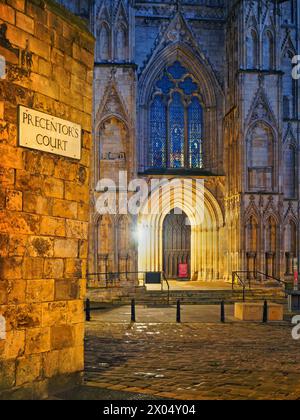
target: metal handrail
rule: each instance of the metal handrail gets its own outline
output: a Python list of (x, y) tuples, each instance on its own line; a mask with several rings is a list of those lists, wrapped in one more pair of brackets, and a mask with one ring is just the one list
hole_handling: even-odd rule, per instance
[(249, 286), (249, 290), (251, 290), (251, 280), (249, 276), (248, 278), (248, 275), (253, 274), (254, 274), (254, 278), (257, 278), (257, 274), (259, 274), (266, 277), (267, 278), (272, 279), (276, 281), (280, 284), (284, 285), (285, 289), (286, 289), (287, 282), (284, 281), (275, 277), (262, 272), (257, 270), (253, 271), (243, 270), (245, 271), (240, 270), (242, 271), (233, 271), (232, 274), (232, 291), (234, 288), (235, 278), (237, 278), (239, 282), (243, 289), (243, 301), (245, 301), (245, 295), (246, 285), (245, 281), (241, 278), (240, 274), (247, 274), (247, 279), (248, 281)]
[[(232, 291), (234, 288), (234, 284), (236, 276), (242, 287), (243, 291), (243, 302), (245, 302), (245, 295), (246, 285), (245, 283), (239, 275), (239, 273), (245, 273), (243, 272), (234, 271), (233, 273), (232, 271)], [(251, 289), (251, 285), (249, 281), (249, 289)]]
[[(162, 276), (165, 281), (166, 281), (168, 289), (168, 304), (169, 306), (170, 298), (170, 286), (167, 278), (164, 271), (162, 271)], [(163, 285), (163, 282), (162, 283)]]
[(281, 284), (283, 284), (286, 288), (287, 282), (285, 281), (280, 279), (262, 272), (257, 270), (256, 269), (255, 273), (258, 274), (265, 276), (267, 278), (272, 279), (280, 283)]

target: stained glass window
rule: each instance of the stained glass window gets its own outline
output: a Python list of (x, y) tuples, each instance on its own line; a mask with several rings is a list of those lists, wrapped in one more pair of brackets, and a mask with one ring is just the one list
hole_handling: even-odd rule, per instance
[(179, 61), (176, 61), (173, 65), (168, 68), (168, 73), (175, 79), (182, 79), (182, 78), (186, 73), (187, 75), (187, 70), (183, 67)]
[(181, 98), (180, 94), (176, 92), (173, 96), (170, 108), (169, 115), (170, 113), (169, 122), (170, 144), (170, 168), (183, 168), (184, 166), (184, 109)]
[(202, 149), (202, 108), (198, 98), (194, 97), (188, 109), (188, 133), (189, 155), (189, 164), (191, 168), (200, 168), (203, 166)]
[(191, 77), (189, 77), (184, 80), (184, 81), (179, 84), (179, 87), (183, 90), (186, 95), (190, 95), (196, 92), (197, 92), (198, 88), (197, 84), (193, 82)]
[(165, 74), (162, 78), (162, 79), (158, 81), (157, 86), (160, 90), (161, 89), (164, 94), (168, 94), (170, 91), (170, 89), (175, 87), (174, 81), (173, 83), (168, 76), (168, 75)]
[(150, 107), (150, 146), (149, 151), (150, 155), (149, 164), (152, 168), (203, 168), (203, 110), (200, 99), (201, 95), (198, 84), (188, 71), (179, 61), (175, 61), (174, 64), (166, 68), (157, 81), (153, 92), (154, 98)]
[(151, 106), (150, 116), (151, 142), (151, 166), (154, 168), (162, 168), (166, 166), (166, 138), (167, 134), (166, 123), (166, 107), (161, 96), (156, 96)]

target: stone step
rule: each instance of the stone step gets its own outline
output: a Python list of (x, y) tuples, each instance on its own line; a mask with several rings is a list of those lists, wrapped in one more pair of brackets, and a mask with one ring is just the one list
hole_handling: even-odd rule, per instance
[[(148, 291), (143, 288), (138, 288), (134, 291), (128, 292), (123, 296), (121, 292), (106, 298), (100, 291), (95, 293), (94, 289), (90, 295), (91, 301), (102, 303), (109, 302), (118, 305), (126, 305), (130, 304), (132, 299), (135, 299), (136, 304), (147, 305), (176, 304), (177, 300), (179, 300), (184, 304), (202, 304), (206, 305), (211, 304), (218, 304), (223, 300), (227, 303), (232, 303), (238, 301), (242, 301), (243, 294), (241, 289), (215, 290), (171, 290), (168, 297), (168, 293), (166, 290), (162, 291)], [(284, 291), (280, 288), (257, 288), (252, 290), (246, 290), (245, 294), (246, 300), (259, 301), (266, 299), (278, 303), (285, 303), (286, 299)]]

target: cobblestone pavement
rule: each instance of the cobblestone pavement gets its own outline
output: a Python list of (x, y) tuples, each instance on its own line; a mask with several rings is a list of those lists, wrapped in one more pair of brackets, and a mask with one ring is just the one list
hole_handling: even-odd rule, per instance
[(291, 327), (290, 323), (270, 324), (230, 323), (223, 325), (219, 323), (188, 323), (182, 324), (158, 323), (137, 324), (101, 322), (95, 320), (87, 324), (86, 339), (86, 379), (89, 384), (103, 388), (152, 395), (157, 397), (183, 399), (300, 399), (300, 341), (293, 340), (291, 336)]

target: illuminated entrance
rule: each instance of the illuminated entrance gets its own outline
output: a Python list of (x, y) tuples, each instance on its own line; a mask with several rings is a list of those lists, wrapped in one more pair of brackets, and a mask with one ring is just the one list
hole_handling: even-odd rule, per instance
[(184, 212), (179, 212), (174, 210), (165, 217), (163, 224), (163, 269), (166, 276), (169, 279), (183, 278), (188, 279), (190, 278), (190, 263), (191, 241), (191, 228), (189, 220), (187, 216)]
[[(179, 251), (191, 251), (185, 253), (189, 266), (189, 278), (192, 280), (211, 281), (224, 278), (224, 251), (222, 247), (222, 238), (224, 234), (224, 217), (217, 200), (208, 189), (204, 188), (204, 198), (202, 204), (195, 207), (195, 182), (186, 188), (183, 200), (182, 190), (175, 187), (172, 191), (170, 207), (164, 205), (163, 195), (158, 190), (151, 193), (143, 204), (138, 220), (138, 269), (142, 272), (148, 271), (161, 272), (166, 270), (169, 278), (178, 273), (178, 261), (173, 240), (166, 238), (167, 233), (177, 231), (171, 227), (174, 222), (168, 217), (171, 209), (179, 208), (189, 220), (190, 224), (182, 236), (189, 239), (189, 244), (181, 245)], [(143, 213), (148, 207), (158, 211)], [(180, 255), (184, 258), (184, 252)]]

